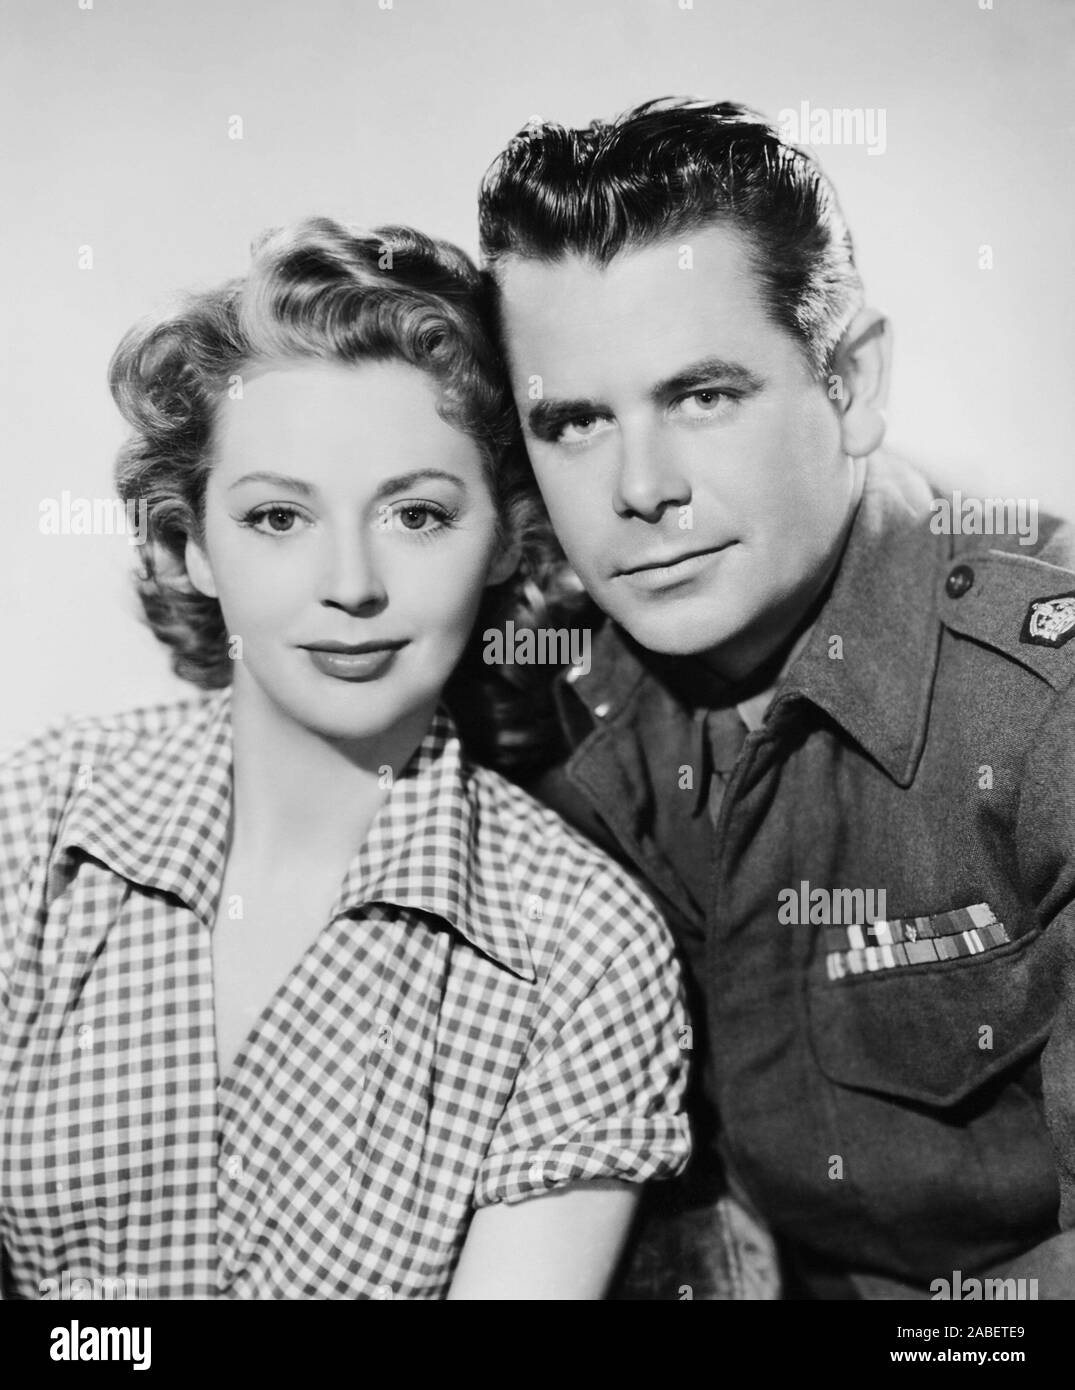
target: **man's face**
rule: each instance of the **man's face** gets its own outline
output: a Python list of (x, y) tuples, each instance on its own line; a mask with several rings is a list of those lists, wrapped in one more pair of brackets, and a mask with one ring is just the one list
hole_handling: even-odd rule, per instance
[(617, 256), (606, 269), (574, 255), (553, 263), (511, 258), (498, 269), (513, 389), (535, 473), (563, 548), (592, 597), (644, 647), (661, 654), (704, 655), (729, 676), (741, 676), (778, 648), (809, 608), (838, 556), (858, 496), (860, 472), (842, 450), (839, 414), (796, 339), (772, 322), (742, 240), (726, 228), (713, 227)]

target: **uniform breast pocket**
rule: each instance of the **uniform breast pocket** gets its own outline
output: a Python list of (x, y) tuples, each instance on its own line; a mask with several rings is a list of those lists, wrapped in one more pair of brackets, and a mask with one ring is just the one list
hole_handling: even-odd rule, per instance
[[(988, 1082), (1016, 1068), (1044, 1045), (1059, 999), (1059, 972), (1052, 957), (1052, 941), (1040, 932), (1011, 941), (1003, 929), (986, 937), (987, 947), (965, 954), (938, 950), (932, 960), (905, 949), (897, 961), (890, 950), (861, 971), (832, 969), (809, 987), (807, 1002), (811, 1045), (820, 1070), (836, 1085), (936, 1107), (953, 1107)], [(943, 913), (936, 918), (904, 919), (908, 923), (948, 923), (957, 913)]]

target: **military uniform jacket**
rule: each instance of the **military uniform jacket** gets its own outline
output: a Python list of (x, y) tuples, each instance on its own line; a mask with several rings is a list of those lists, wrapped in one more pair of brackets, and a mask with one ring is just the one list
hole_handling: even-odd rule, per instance
[(1041, 1279), (1075, 1297), (1075, 1258), (1061, 1230), (1075, 1224), (1075, 610), (1075, 537), (1069, 525), (1042, 516), (1033, 546), (1014, 535), (952, 534), (937, 527), (934, 489), (901, 463), (873, 461), (832, 590), (805, 646), (777, 687), (761, 726), (748, 735), (728, 782), (716, 824), (705, 918), (691, 904), (652, 838), (654, 799), (675, 793), (678, 768), (654, 778), (652, 748), (672, 714), (671, 696), (611, 623), (599, 632), (589, 672), (557, 686), (557, 704), (572, 753), (535, 790), (636, 869), (668, 916), (703, 997), (707, 1031), (706, 1092), (720, 1119), (720, 1147), (775, 1233), (815, 1260), (928, 1288), (933, 1279), (994, 1268), (1040, 1247)]

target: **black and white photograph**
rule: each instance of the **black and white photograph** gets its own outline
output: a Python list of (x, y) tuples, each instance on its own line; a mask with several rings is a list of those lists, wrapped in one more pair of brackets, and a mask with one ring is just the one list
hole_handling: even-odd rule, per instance
[(0, 706), (0, 1299), (50, 1307), (3, 1316), (26, 1365), (115, 1362), (114, 1371), (197, 1369), (199, 1321), (172, 1322), (170, 1302), (490, 1301), (766, 1303), (715, 1315), (731, 1348), (794, 1359), (802, 1329), (847, 1325), (801, 1304), (865, 1302), (845, 1357), (862, 1370), (905, 1361), (1032, 1364), (1049, 1328), (1036, 1304), (1075, 1299), (1075, 401), (1071, 386), (1075, 5), (1046, 0), (1, 0), (4, 223), (4, 683)]

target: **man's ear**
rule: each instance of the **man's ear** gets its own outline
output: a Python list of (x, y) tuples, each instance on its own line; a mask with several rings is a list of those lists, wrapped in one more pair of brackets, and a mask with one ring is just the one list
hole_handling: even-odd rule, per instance
[(205, 552), (189, 534), (186, 541), (184, 560), (187, 574), (194, 587), (204, 596), (214, 598), (218, 597), (215, 581)]
[(879, 448), (885, 435), (886, 423), (883, 412), (887, 401), (891, 365), (892, 335), (889, 321), (875, 309), (863, 308), (851, 321), (834, 354), (833, 371), (839, 383), (841, 442), (844, 453), (854, 458), (864, 458)]
[(490, 564), (485, 583), (486, 587), (497, 585), (511, 578), (520, 563), (522, 552), (521, 542), (515, 537), (501, 542)]

